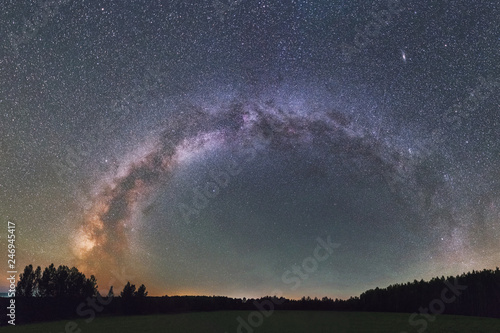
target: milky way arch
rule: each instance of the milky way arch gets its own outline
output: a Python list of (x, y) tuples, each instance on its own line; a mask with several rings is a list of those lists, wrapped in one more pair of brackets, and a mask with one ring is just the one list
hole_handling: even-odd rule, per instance
[(107, 177), (73, 238), (72, 248), (82, 267), (92, 267), (119, 264), (124, 261), (130, 247), (128, 229), (139, 202), (158, 189), (160, 184), (166, 184), (176, 168), (181, 166), (189, 158), (203, 153), (212, 147), (225, 147), (236, 144), (243, 145), (258, 145), (267, 149), (274, 149), (285, 152), (300, 146), (325, 146), (330, 154), (339, 154), (365, 160), (377, 169), (372, 171), (380, 174), (394, 191), (398, 191), (398, 183), (411, 182), (415, 164), (424, 157), (415, 152), (409, 151), (361, 126), (350, 117), (339, 111), (328, 109), (312, 113), (301, 113), (286, 107), (281, 107), (272, 102), (263, 103), (251, 102), (235, 102), (227, 106), (223, 106), (215, 112), (210, 112), (201, 108), (191, 107), (183, 110), (167, 120), (161, 132), (154, 140), (154, 144), (141, 148), (142, 153), (123, 161), (123, 166), (111, 177)]

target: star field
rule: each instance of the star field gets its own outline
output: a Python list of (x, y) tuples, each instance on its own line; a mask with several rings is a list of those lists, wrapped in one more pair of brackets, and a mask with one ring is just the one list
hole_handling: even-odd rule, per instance
[[(0, 220), (16, 220), (19, 267), (29, 264), (45, 266), (51, 263), (75, 265), (87, 274), (95, 274), (101, 288), (120, 288), (128, 281), (145, 284), (152, 295), (194, 294), (257, 297), (279, 290), (287, 297), (348, 297), (373, 287), (497, 266), (500, 230), (499, 133), (500, 58), (499, 5), (493, 1), (372, 1), (135, 1), (131, 4), (113, 1), (9, 1), (0, 15), (2, 38), (0, 59)], [(282, 275), (312, 254), (319, 236), (340, 246), (293, 290)]]

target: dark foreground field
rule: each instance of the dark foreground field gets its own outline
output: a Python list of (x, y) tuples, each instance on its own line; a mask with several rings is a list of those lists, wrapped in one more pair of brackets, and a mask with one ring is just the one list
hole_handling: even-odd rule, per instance
[[(375, 332), (386, 333), (415, 332), (423, 326), (413, 327), (408, 323), (409, 314), (393, 313), (334, 312), (283, 311), (274, 313), (269, 317), (264, 319), (262, 325), (254, 328), (239, 326), (238, 317), (248, 323), (248, 318), (251, 312), (243, 311), (228, 311), (224, 312), (207, 312), (163, 315), (97, 318), (88, 324), (83, 320), (75, 320), (77, 327), (70, 327), (66, 332), (72, 332), (91, 333), (162, 332), (176, 333), (187, 332), (215, 332), (220, 333), (229, 332), (255, 333), (288, 332)], [(500, 332), (500, 319), (441, 315), (433, 322), (428, 322), (425, 333), (457, 333), (462, 332), (473, 333)], [(14, 332), (19, 333), (28, 332), (61, 333), (65, 332), (66, 321), (2, 328), (2, 332)], [(257, 323), (260, 317), (256, 315), (251, 323)]]

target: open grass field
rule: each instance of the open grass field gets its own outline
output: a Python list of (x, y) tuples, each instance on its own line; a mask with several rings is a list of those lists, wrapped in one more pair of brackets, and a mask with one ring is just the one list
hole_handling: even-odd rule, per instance
[[(56, 322), (0, 328), (0, 331), (7, 333), (11, 332), (20, 333), (61, 333), (65, 332), (78, 333), (91, 333), (164, 332), (172, 333), (217, 332), (266, 333), (277, 332), (281, 333), (306, 332), (375, 332), (386, 333), (415, 332), (423, 326), (413, 327), (408, 322), (410, 314), (348, 312), (320, 312), (288, 311), (276, 312), (267, 318), (253, 315), (249, 320), (257, 327), (243, 326), (237, 321), (239, 317), (247, 323), (251, 312), (242, 311), (211, 312), (125, 317), (113, 317), (97, 318), (88, 324), (83, 320), (77, 320), (70, 325), (75, 325), (66, 330), (67, 321)], [(426, 333), (491, 333), (495, 332), (500, 333), (500, 319), (457, 316), (437, 316), (435, 322), (428, 322)], [(258, 327), (259, 319), (262, 323)]]

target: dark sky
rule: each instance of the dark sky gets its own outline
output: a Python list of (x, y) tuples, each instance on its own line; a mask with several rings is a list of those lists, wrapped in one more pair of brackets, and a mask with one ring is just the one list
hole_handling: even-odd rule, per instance
[[(315, 0), (264, 1), (73, 1), (69, 0), (19, 1), (3, 1), (0, 21), (0, 218), (6, 234), (8, 220), (17, 222), (17, 270), (27, 265), (75, 265), (88, 275), (95, 274), (101, 289), (122, 288), (126, 281), (146, 285), (153, 295), (195, 294), (256, 297), (273, 293), (291, 297), (311, 296), (348, 297), (373, 287), (498, 266), (500, 261), (500, 7), (497, 1), (349, 1)], [(6, 237), (0, 236), (0, 247), (7, 249)]]

